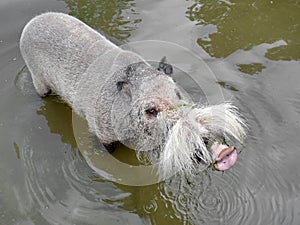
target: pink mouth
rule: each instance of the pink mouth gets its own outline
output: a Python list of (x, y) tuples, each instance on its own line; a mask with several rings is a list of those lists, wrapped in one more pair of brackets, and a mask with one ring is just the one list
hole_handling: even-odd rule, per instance
[(211, 146), (211, 150), (213, 155), (214, 162), (213, 165), (215, 169), (220, 171), (224, 171), (230, 168), (234, 165), (237, 160), (237, 152), (234, 146), (230, 147), (226, 145), (220, 144), (216, 142)]

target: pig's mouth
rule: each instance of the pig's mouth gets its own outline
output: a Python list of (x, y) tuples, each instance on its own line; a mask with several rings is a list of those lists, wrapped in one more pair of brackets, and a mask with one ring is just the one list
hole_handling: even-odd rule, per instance
[[(215, 169), (219, 171), (224, 171), (230, 169), (236, 162), (238, 157), (237, 150), (232, 146), (230, 147), (225, 144), (220, 144), (220, 143), (216, 141), (210, 146), (208, 145), (206, 139), (205, 142), (207, 147), (208, 147), (212, 154), (212, 164), (214, 168)], [(195, 156), (198, 162), (201, 162), (201, 158), (197, 155), (200, 153), (196, 153)]]

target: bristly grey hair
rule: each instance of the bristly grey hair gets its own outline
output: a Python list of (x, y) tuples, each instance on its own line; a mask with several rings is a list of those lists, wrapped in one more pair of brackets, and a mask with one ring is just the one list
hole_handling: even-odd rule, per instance
[[(158, 117), (155, 127), (156, 131), (151, 135), (145, 135), (139, 142), (137, 149), (137, 155), (145, 157), (152, 163), (158, 163), (158, 173), (161, 179), (165, 179), (175, 174), (175, 173), (184, 171), (188, 175), (194, 174), (197, 165), (195, 155), (196, 154), (198, 159), (201, 159), (201, 167), (198, 162), (197, 169), (204, 169), (213, 162), (211, 150), (207, 148), (203, 138), (212, 138), (219, 135), (231, 140), (236, 140), (242, 143), (246, 133), (245, 131), (246, 125), (238, 112), (237, 108), (227, 101), (225, 103), (217, 105), (202, 107), (194, 105), (184, 106), (161, 113)], [(151, 149), (154, 145), (156, 149)]]

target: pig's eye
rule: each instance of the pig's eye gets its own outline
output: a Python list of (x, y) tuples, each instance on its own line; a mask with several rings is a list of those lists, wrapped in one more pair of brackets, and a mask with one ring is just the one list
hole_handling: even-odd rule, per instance
[(158, 111), (154, 108), (150, 108), (150, 109), (145, 110), (145, 113), (148, 115), (157, 117), (156, 116), (158, 115)]

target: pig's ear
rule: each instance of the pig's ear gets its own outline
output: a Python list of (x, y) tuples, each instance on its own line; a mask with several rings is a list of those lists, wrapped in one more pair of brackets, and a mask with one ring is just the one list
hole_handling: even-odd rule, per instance
[(167, 75), (172, 76), (173, 74), (173, 69), (172, 65), (168, 64), (166, 58), (166, 56), (164, 56), (161, 60), (158, 66), (157, 70), (164, 72)]
[(131, 89), (131, 85), (129, 81), (118, 81), (116, 84), (118, 92), (123, 92), (128, 96), (131, 101), (132, 98)]

